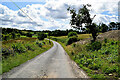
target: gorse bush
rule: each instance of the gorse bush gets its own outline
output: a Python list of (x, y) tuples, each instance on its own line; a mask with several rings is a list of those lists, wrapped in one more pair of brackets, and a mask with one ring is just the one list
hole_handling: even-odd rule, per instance
[(15, 52), (22, 53), (26, 52), (26, 50), (25, 46), (21, 43), (16, 43), (12, 45), (12, 47)]
[(73, 37), (69, 37), (66, 41), (66, 45), (69, 45), (73, 43), (74, 42), (78, 41), (78, 38), (75, 36), (71, 36)]
[(92, 50), (93, 51), (101, 49), (102, 44), (100, 42), (96, 41), (87, 45), (86, 46), (87, 51)]
[(69, 32), (68, 34), (68, 38), (74, 36), (78, 37), (76, 32)]

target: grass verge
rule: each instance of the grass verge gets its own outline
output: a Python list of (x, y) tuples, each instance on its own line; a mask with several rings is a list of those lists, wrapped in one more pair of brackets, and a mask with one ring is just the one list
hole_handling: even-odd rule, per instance
[[(88, 77), (89, 76), (92, 78), (102, 78), (100, 79), (107, 78), (116, 78), (116, 79), (120, 77), (118, 74), (119, 70), (118, 64), (119, 66), (118, 59), (118, 47), (119, 47), (118, 45), (120, 42), (115, 40), (108, 40), (106, 41), (108, 42), (104, 41), (99, 42), (102, 44), (101, 49), (93, 51), (89, 50), (89, 52), (86, 48), (86, 45), (88, 45), (88, 43), (86, 44), (82, 44), (76, 43), (78, 44), (73, 43), (70, 45), (66, 46), (64, 42), (66, 41), (64, 41), (65, 37), (62, 42), (62, 37), (60, 38), (61, 37), (57, 37), (59, 38), (55, 37), (56, 39), (53, 38), (53, 40), (55, 40), (59, 42), (63, 47), (70, 57), (70, 58), (76, 62), (82, 69), (88, 73)], [(88, 37), (88, 34), (86, 37), (84, 34), (84, 37), (82, 36), (84, 38)]]
[(10, 71), (11, 69), (17, 66), (18, 66), (23, 63), (31, 59), (44, 52), (51, 48), (53, 45), (52, 41), (50, 44), (48, 40), (39, 41), (39, 40), (32, 38), (34, 39), (30, 38), (29, 39), (23, 38), (25, 39), (17, 40), (12, 40), (12, 42), (3, 42), (2, 48), (4, 49), (2, 52), (2, 71), (1, 71), (2, 73)]

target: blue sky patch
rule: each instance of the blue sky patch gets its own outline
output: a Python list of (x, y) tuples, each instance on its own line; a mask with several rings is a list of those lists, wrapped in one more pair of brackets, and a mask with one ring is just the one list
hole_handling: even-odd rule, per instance
[[(45, 5), (44, 4), (46, 3), (44, 2), (15, 2), (20, 8), (26, 7), (26, 5), (39, 4)], [(2, 5), (6, 6), (10, 9), (16, 11), (20, 9), (14, 5), (16, 4), (13, 4), (13, 2), (2, 2)]]

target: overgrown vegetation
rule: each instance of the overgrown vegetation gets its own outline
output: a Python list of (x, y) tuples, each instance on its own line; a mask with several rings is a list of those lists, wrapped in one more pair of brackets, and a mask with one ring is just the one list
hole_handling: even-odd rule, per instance
[(8, 41), (4, 41), (2, 44), (2, 73), (7, 72), (10, 70), (14, 67), (18, 66), (23, 63), (31, 59), (47, 50), (52, 47), (53, 44), (50, 44), (48, 40), (44, 40), (40, 41), (36, 38), (26, 38), (22, 39)]
[[(107, 40), (106, 38), (102, 41), (97, 41), (93, 43), (90, 42), (86, 44), (74, 43), (71, 44), (66, 46), (65, 43), (64, 38), (65, 40), (65, 36), (63, 37), (55, 37), (55, 38), (64, 48), (68, 54), (71, 58), (73, 60), (77, 63), (80, 67), (81, 68), (86, 71), (91, 78), (116, 78), (120, 77), (118, 74), (119, 69), (118, 64), (119, 66), (118, 59), (118, 45), (120, 42), (120, 41), (112, 40)], [(86, 37), (85, 35), (84, 37), (80, 35), (77, 36), (80, 36), (85, 39)], [(62, 40), (63, 38), (63, 42)], [(67, 39), (67, 36), (66, 37)]]

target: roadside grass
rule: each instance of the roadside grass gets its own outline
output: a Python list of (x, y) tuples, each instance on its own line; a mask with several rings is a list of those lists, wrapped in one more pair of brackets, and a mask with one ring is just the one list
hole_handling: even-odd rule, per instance
[(3, 72), (7, 72), (9, 71), (13, 68), (20, 65), (21, 64), (31, 59), (44, 52), (51, 48), (53, 45), (52, 41), (50, 44), (49, 41), (45, 39), (46, 40), (40, 41), (38, 39), (32, 38), (26, 38), (28, 39), (24, 38), (23, 40), (23, 38), (20, 40), (15, 40), (3, 42), (2, 49), (3, 47), (4, 51), (3, 49), (4, 53), (2, 51), (2, 71), (0, 71), (0, 72), (5, 73)]
[[(86, 49), (86, 45), (88, 45), (88, 43), (84, 44), (77, 43), (76, 45), (76, 43), (72, 43), (71, 45), (66, 46), (65, 43), (64, 39), (65, 39), (64, 37), (54, 37), (57, 39), (56, 41), (57, 41), (61, 44), (72, 60), (74, 60), (80, 67), (81, 68), (85, 71), (87, 72), (88, 76), (90, 76), (92, 78), (119, 78), (120, 76), (119, 74), (118, 76), (119, 69), (118, 64), (119, 66), (118, 59), (118, 46), (119, 48), (118, 44), (120, 44), (120, 41), (112, 40), (107, 40), (107, 42), (103, 41), (101, 41), (102, 46), (101, 49), (93, 51), (87, 51)], [(79, 39), (84, 39), (89, 37), (89, 35), (85, 34), (87, 35), (82, 36), (84, 35), (79, 35)], [(55, 40), (54, 38), (52, 39)], [(62, 38), (63, 38), (63, 42), (62, 39)], [(60, 38), (61, 40), (59, 40)]]

